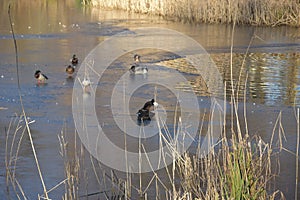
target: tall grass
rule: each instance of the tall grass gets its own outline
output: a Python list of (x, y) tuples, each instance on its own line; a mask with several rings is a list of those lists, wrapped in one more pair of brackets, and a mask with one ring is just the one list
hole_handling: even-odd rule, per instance
[(78, 199), (79, 197), (78, 191), (79, 183), (80, 161), (80, 152), (76, 149), (76, 145), (77, 143), (76, 139), (74, 140), (75, 148), (76, 151), (75, 154), (70, 155), (70, 151), (73, 151), (69, 148), (68, 147), (68, 143), (65, 137), (66, 131), (66, 124), (64, 124), (64, 126), (61, 132), (62, 133), (58, 135), (58, 138), (60, 146), (60, 155), (63, 157), (64, 163), (65, 180), (64, 181), (65, 191), (64, 196), (61, 198), (67, 200), (71, 200)]
[[(132, 183), (132, 175), (128, 174), (123, 179), (118, 177), (113, 170), (105, 170), (102, 166), (100, 162), (91, 158), (90, 163), (93, 167), (91, 168), (97, 180), (99, 192), (88, 192), (88, 188), (83, 188), (90, 179), (85, 176), (86, 170), (83, 165), (87, 161), (84, 157), (84, 151), (82, 147), (78, 149), (76, 145), (78, 141), (74, 140), (74, 144), (72, 144), (65, 138), (66, 130), (62, 129), (61, 134), (58, 135), (60, 146), (60, 152), (64, 162), (64, 166), (65, 176), (60, 183), (47, 191), (47, 194), (55, 193), (55, 189), (65, 184), (65, 193), (62, 199), (68, 200), (101, 195), (107, 199), (134, 199), (138, 198), (146, 199), (155, 196), (159, 199), (273, 199), (284, 199), (283, 194), (279, 191), (270, 190), (269, 187), (278, 172), (273, 170), (277, 168), (271, 165), (278, 157), (277, 150), (281, 150), (281, 146), (274, 146), (270, 143), (266, 143), (258, 136), (249, 137), (246, 133), (240, 140), (236, 131), (224, 132), (217, 147), (212, 147), (209, 154), (205, 156), (198, 154), (186, 153), (180, 156), (176, 148), (178, 142), (176, 138), (170, 139), (170, 131), (165, 135), (160, 135), (164, 139), (168, 138), (167, 143), (172, 151), (173, 163), (169, 166), (165, 165), (165, 173), (159, 174), (154, 171), (150, 173), (152, 177), (148, 184), (142, 183), (142, 175), (139, 183)], [(13, 192), (9, 191), (9, 195), (15, 194), (20, 199), (26, 199), (26, 192), (19, 183), (16, 171), (18, 164), (18, 152), (26, 129), (20, 125), (24, 118), (20, 117), (15, 119), (16, 126), (15, 131), (11, 131), (12, 129), (10, 124), (7, 134), (6, 145), (6, 158), (7, 188), (12, 188)], [(178, 128), (176, 134), (187, 134), (182, 132), (183, 128)], [(148, 191), (150, 187), (155, 187), (155, 195), (151, 192), (153, 189)], [(165, 129), (167, 128), (165, 124), (160, 124), (161, 128)], [(280, 127), (280, 117), (276, 125)], [(145, 151), (140, 144), (140, 152)], [(179, 120), (178, 125), (182, 126)], [(168, 181), (169, 185), (165, 184)]]
[[(8, 196), (11, 194), (10, 188), (9, 186), (11, 185), (15, 195), (16, 195), (18, 199), (23, 198), (23, 199), (27, 199), (25, 195), (22, 187), (19, 183), (18, 179), (16, 176), (16, 170), (18, 157), (22, 139), (26, 130), (26, 128), (22, 127), (22, 118), (24, 117), (20, 117), (16, 116), (15, 118), (12, 118), (10, 122), (6, 133), (5, 148), (5, 155), (6, 177), (6, 189)], [(22, 132), (21, 133), (19, 137), (18, 132)]]
[(155, 14), (182, 21), (213, 23), (233, 23), (234, 21), (239, 24), (266, 25), (270, 26), (283, 25), (300, 26), (300, 2), (297, 0), (287, 0), (283, 1), (271, 0), (241, 0), (237, 1), (233, 0), (196, 0), (194, 1), (188, 0), (112, 0), (83, 0), (85, 4), (89, 3), (95, 6), (117, 9), (121, 9), (134, 12)]

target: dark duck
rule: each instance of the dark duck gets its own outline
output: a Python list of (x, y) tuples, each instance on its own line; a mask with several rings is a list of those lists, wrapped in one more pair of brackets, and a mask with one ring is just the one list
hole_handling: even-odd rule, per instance
[(73, 65), (77, 65), (78, 63), (78, 59), (75, 54), (74, 54), (71, 59), (72, 66)]
[(39, 70), (36, 70), (34, 76), (37, 80), (38, 84), (42, 84), (45, 83), (48, 78), (48, 77)]
[(136, 54), (134, 56), (134, 60), (135, 62), (131, 67), (129, 71), (133, 74), (147, 74), (148, 72), (148, 71), (147, 67), (143, 67), (138, 65), (141, 63), (140, 59), (140, 55)]
[(144, 121), (151, 120), (150, 111), (153, 111), (156, 106), (157, 108), (158, 104), (153, 98), (152, 100), (145, 103), (143, 107), (143, 108), (140, 109), (137, 113), (137, 119), (140, 123), (140, 121)]
[(75, 66), (71, 65), (68, 65), (66, 68), (66, 73), (70, 76), (72, 76), (75, 71)]

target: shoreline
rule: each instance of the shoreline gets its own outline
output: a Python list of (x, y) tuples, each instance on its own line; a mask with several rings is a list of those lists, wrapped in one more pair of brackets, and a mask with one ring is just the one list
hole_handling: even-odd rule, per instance
[(262, 0), (258, 1), (245, 0), (237, 2), (230, 0), (226, 2), (221, 0), (215, 1), (197, 1), (181, 0), (180, 2), (175, 0), (162, 0), (158, 1), (154, 0), (133, 0), (129, 1), (121, 0), (82, 0), (82, 4), (97, 7), (111, 9), (124, 10), (130, 12), (145, 14), (156, 15), (161, 16), (168, 20), (178, 21), (191, 23), (224, 24), (246, 24), (256, 26), (272, 26), (270, 27), (285, 25), (295, 27), (300, 27), (300, 3), (293, 0), (288, 0), (283, 2)]

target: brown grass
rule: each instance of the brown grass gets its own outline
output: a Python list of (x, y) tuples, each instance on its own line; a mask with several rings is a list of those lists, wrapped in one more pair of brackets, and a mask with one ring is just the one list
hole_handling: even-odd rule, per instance
[(270, 26), (283, 25), (300, 26), (300, 2), (297, 0), (287, 0), (283, 1), (271, 0), (241, 0), (237, 1), (233, 0), (197, 0), (193, 1), (189, 0), (113, 0), (84, 0), (85, 4), (90, 3), (91, 5), (115, 9), (119, 9), (141, 13), (147, 13), (159, 15), (169, 18), (175, 19), (180, 21), (202, 23), (200, 22), (211, 23), (233, 23), (234, 21), (238, 24), (265, 25)]

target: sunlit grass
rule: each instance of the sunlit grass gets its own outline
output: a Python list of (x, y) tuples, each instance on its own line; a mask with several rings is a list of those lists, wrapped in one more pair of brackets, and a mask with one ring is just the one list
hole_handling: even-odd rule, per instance
[(227, 1), (223, 0), (218, 0), (214, 1), (208, 0), (199, 1), (181, 0), (164, 0), (160, 1), (154, 0), (133, 0), (129, 1), (125, 0), (81, 0), (86, 4), (93, 4), (91, 5), (117, 9), (121, 9), (135, 12), (156, 14), (182, 21), (213, 23), (231, 23), (235, 22), (239, 24), (266, 25), (270, 26), (285, 25), (300, 26), (300, 5), (299, 1), (292, 0), (282, 1), (270, 0), (259, 0), (255, 1), (251, 0), (245, 0), (237, 1), (231, 0)]

